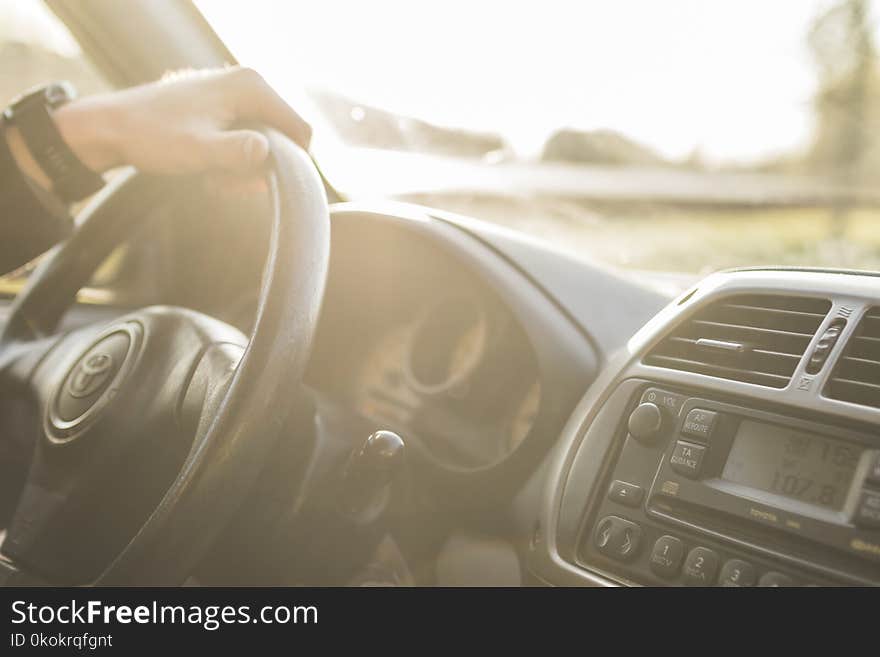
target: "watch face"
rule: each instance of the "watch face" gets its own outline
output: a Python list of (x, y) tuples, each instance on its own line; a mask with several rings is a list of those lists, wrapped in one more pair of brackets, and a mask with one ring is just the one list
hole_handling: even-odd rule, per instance
[(75, 98), (76, 93), (71, 83), (65, 81), (53, 83), (46, 86), (44, 92), (44, 97), (46, 102), (50, 107), (54, 108)]
[(52, 83), (41, 87), (32, 89), (15, 98), (2, 114), (8, 120), (14, 120), (15, 116), (33, 103), (44, 105), (53, 110), (76, 97), (76, 88), (69, 82), (64, 81)]

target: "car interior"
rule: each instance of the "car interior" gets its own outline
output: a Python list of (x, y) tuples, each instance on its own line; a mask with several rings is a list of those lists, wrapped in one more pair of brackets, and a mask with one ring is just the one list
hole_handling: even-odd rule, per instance
[[(627, 268), (575, 253), (515, 225), (473, 216), (426, 193), (349, 193), (333, 176), (336, 157), (355, 179), (370, 147), (349, 156), (316, 119), (314, 146), (308, 155), (272, 129), (268, 194), (231, 200), (208, 194), (196, 179), (151, 177), (131, 170), (114, 171), (104, 189), (78, 209), (75, 235), (35, 263), (0, 280), (0, 554), (1, 580), (15, 584), (335, 586), (880, 586), (880, 272), (880, 264), (772, 261), (703, 269)], [(35, 9), (79, 48), (95, 75), (78, 83), (93, 92), (155, 79), (167, 71), (228, 65), (238, 52), (208, 3), (185, 0), (47, 1)], [(633, 214), (682, 185), (695, 199), (667, 204), (685, 214), (722, 203), (700, 188), (704, 175), (676, 169), (660, 182), (644, 174), (646, 189)], [(482, 159), (453, 172), (473, 185), (506, 166)], [(791, 203), (838, 211), (837, 186)], [(633, 218), (625, 242), (654, 241)], [(403, 159), (387, 169), (413, 175), (420, 164)], [(362, 170), (364, 187), (383, 166), (379, 158)], [(789, 189), (768, 187), (761, 199), (776, 208), (789, 206), (769, 199)], [(325, 115), (342, 100), (310, 99)], [(455, 159), (441, 154), (439, 167), (455, 168)], [(877, 214), (870, 217), (870, 236), (880, 233)], [(362, 115), (343, 103), (346, 121)]]

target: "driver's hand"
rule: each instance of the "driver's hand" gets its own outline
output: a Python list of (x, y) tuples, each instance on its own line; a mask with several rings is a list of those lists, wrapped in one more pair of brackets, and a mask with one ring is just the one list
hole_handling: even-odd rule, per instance
[(266, 124), (284, 133), (304, 148), (308, 148), (311, 132), (309, 125), (252, 69), (236, 68), (180, 73), (156, 83), (79, 99), (59, 109), (54, 115), (63, 137), (81, 160), (95, 171), (101, 172), (119, 165), (131, 165), (145, 172), (160, 174), (192, 174), (206, 172), (247, 172), (260, 166), (268, 156), (267, 139), (257, 131), (234, 128), (243, 123)]

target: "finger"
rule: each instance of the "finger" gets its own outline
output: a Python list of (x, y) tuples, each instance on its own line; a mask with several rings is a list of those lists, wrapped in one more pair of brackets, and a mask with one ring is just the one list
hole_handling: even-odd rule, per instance
[(265, 123), (279, 130), (306, 150), (309, 146), (312, 130), (308, 123), (255, 72), (249, 69), (237, 69), (232, 73), (244, 81), (236, 92), (235, 103), (239, 120)]
[(209, 168), (239, 172), (244, 172), (252, 170), (263, 164), (268, 157), (269, 147), (267, 138), (258, 132), (250, 130), (214, 131), (202, 139), (203, 154), (205, 163)]
[(251, 175), (244, 175), (223, 171), (215, 171), (201, 179), (205, 187), (206, 192), (212, 197), (221, 200), (248, 198), (263, 196), (267, 193), (268, 187), (265, 176), (256, 172)]

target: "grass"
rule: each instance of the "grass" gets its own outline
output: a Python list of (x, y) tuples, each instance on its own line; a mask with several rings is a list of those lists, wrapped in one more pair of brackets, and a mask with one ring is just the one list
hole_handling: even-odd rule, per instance
[(530, 233), (568, 252), (627, 268), (704, 274), (724, 268), (769, 265), (782, 265), (880, 270), (880, 209), (865, 208), (852, 210), (847, 215), (843, 232), (837, 237), (831, 211), (825, 208), (788, 208), (704, 209), (649, 206), (601, 208), (551, 199), (479, 197), (432, 196), (406, 199), (487, 220)]

